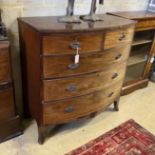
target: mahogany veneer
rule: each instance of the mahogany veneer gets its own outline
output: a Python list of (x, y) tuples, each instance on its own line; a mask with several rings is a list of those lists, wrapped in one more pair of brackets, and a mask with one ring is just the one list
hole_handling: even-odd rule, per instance
[[(113, 103), (115, 110), (118, 110), (118, 104), (123, 81), (125, 75), (126, 65), (133, 37), (135, 22), (125, 19), (108, 15), (101, 15), (104, 21), (93, 23), (87, 22), (83, 22), (80, 24), (67, 24), (58, 22), (58, 17), (38, 17), (20, 18), (18, 19), (19, 25), (20, 39), (23, 76), (23, 86), (25, 111), (26, 113), (30, 112), (31, 116), (36, 120), (38, 125), (39, 138), (38, 142), (42, 144), (51, 126), (65, 123), (79, 119), (90, 115), (92, 117), (99, 111), (103, 110)], [(75, 63), (74, 58), (78, 48), (80, 57), (79, 63)]]

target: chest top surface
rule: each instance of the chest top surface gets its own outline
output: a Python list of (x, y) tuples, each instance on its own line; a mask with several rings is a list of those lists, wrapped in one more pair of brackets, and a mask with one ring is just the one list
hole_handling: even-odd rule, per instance
[(133, 20), (139, 20), (150, 19), (154, 19), (155, 21), (155, 13), (153, 13), (145, 11), (127, 11), (123, 12), (113, 12), (108, 14), (116, 15), (120, 17), (121, 17)]
[(90, 22), (86, 22), (82, 21), (82, 23), (78, 24), (72, 24), (62, 23), (58, 22), (58, 18), (60, 18), (55, 16), (51, 17), (27, 17), (19, 18), (18, 20), (19, 22), (23, 22), (28, 25), (32, 27), (34, 29), (40, 32), (69, 32), (76, 31), (80, 32), (84, 31), (105, 30), (110, 30), (116, 28), (122, 28), (130, 25), (134, 25), (135, 21), (130, 20), (119, 17), (114, 16), (110, 15), (98, 15), (105, 21), (94, 22), (96, 23)]

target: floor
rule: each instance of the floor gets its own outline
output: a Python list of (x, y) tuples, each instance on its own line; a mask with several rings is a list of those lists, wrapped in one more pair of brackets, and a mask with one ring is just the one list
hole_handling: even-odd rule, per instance
[(104, 112), (92, 119), (79, 121), (66, 125), (59, 129), (54, 136), (47, 139), (44, 145), (39, 145), (37, 142), (37, 127), (35, 121), (27, 121), (26, 123), (28, 126), (23, 135), (8, 141), (4, 143), (0, 144), (0, 155), (63, 155), (68, 152), (77, 147), (103, 134), (107, 131), (132, 118), (151, 132), (155, 134), (155, 83), (150, 82), (148, 87), (144, 89), (139, 90), (127, 96), (121, 97), (120, 106), (120, 111), (116, 112), (112, 111), (112, 106)]

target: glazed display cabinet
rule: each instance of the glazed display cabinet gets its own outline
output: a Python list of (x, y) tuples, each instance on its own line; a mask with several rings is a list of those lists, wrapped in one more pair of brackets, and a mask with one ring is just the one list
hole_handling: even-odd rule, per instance
[(142, 11), (137, 11), (139, 12), (123, 12), (109, 13), (120, 17), (135, 20), (137, 21), (134, 38), (133, 41), (129, 59), (128, 62), (126, 74), (122, 91), (122, 95), (125, 95), (130, 93), (137, 89), (145, 87), (148, 85), (149, 77), (152, 65), (154, 60), (155, 50), (155, 37), (154, 39), (155, 31), (155, 14), (150, 13)]

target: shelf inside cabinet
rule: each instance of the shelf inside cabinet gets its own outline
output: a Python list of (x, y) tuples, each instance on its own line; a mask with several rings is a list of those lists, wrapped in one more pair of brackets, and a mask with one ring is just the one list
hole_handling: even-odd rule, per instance
[(148, 56), (150, 51), (150, 49), (152, 45), (153, 44), (144, 44), (146, 45), (134, 46), (132, 47), (130, 55), (128, 62), (128, 66), (131, 66), (139, 63), (146, 62), (148, 60)]
[(147, 56), (148, 55), (144, 56), (143, 52), (142, 54), (140, 54), (130, 57), (128, 61), (128, 66), (134, 65), (139, 63), (147, 61)]
[(143, 44), (152, 43), (153, 42), (153, 38), (154, 32), (152, 31), (141, 31), (143, 32), (139, 31), (141, 32), (136, 32), (135, 35), (134, 40), (132, 46), (143, 45)]
[(133, 46), (140, 45), (150, 43), (153, 41), (150, 39), (138, 39), (140, 40), (135, 40), (132, 45)]

